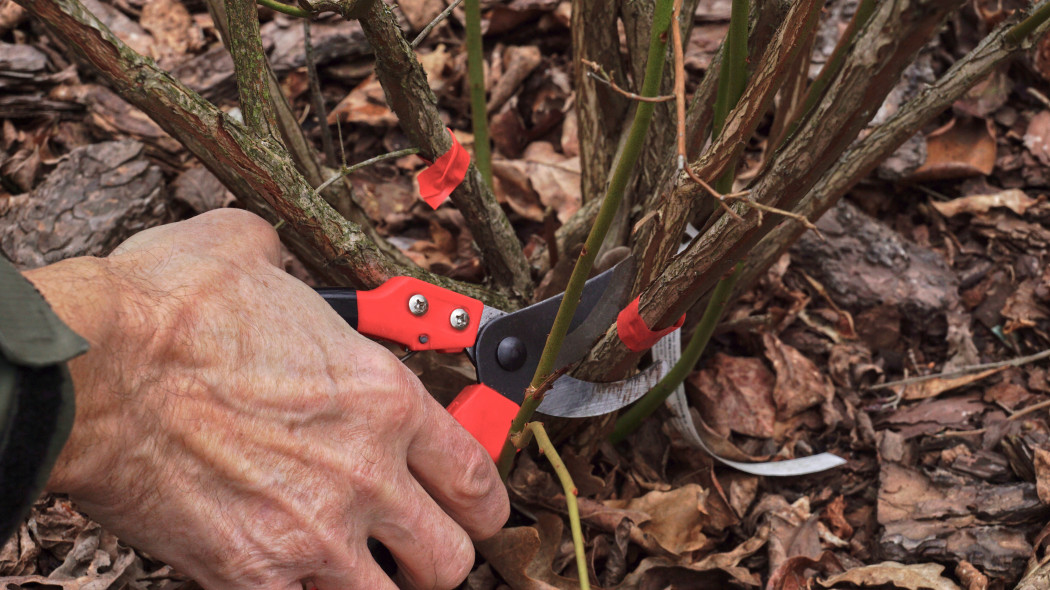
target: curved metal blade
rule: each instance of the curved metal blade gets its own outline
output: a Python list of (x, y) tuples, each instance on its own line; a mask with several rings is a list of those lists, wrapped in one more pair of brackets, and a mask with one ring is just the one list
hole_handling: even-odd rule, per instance
[(626, 299), (629, 294), (635, 269), (634, 256), (627, 256), (608, 271), (611, 275), (608, 280), (608, 286), (597, 303), (591, 309), (589, 314), (584, 318), (579, 317), (581, 309), (573, 320), (581, 322), (564, 339), (555, 364), (556, 368), (564, 367), (583, 358), (595, 342), (609, 327), (627, 303)]
[(559, 378), (545, 396), (537, 411), (550, 416), (577, 418), (597, 416), (612, 412), (632, 403), (641, 397), (666, 375), (670, 366), (659, 360), (633, 377), (621, 381), (606, 383), (593, 383), (566, 376)]
[[(520, 405), (525, 391), (531, 381), (563, 295), (563, 293), (520, 310), (500, 316), (494, 311), (482, 323), (475, 346), (467, 351), (477, 368), (478, 380)], [(599, 335), (604, 332), (619, 313), (633, 272), (633, 259), (628, 257), (609, 270), (587, 281), (565, 342), (556, 360), (556, 370), (582, 358)], [(515, 348), (516, 363), (500, 363), (499, 351), (501, 344)]]

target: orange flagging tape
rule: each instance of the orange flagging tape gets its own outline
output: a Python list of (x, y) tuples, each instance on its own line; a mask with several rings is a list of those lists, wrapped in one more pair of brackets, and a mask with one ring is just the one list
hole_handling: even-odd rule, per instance
[(678, 329), (683, 325), (685, 318), (684, 314), (675, 324), (663, 330), (655, 331), (650, 329), (640, 315), (639, 308), (640, 295), (618, 314), (617, 321), (617, 333), (622, 342), (631, 350), (635, 352), (640, 352), (650, 348), (666, 335)]
[(417, 175), (421, 198), (429, 205), (435, 209), (460, 185), (465, 177), (470, 161), (470, 155), (457, 140), (454, 133), (449, 128), (452, 144), (450, 149)]

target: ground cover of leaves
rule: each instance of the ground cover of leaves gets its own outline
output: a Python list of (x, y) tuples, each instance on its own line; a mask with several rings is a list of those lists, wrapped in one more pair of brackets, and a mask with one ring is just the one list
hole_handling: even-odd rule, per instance
[[(1050, 587), (1046, 547), (1050, 517), (1050, 362), (1039, 360), (935, 377), (940, 373), (1031, 355), (1050, 348), (1050, 202), (1050, 42), (1044, 40), (1032, 54), (999, 69), (862, 183), (771, 269), (759, 284), (736, 300), (686, 387), (695, 423), (709, 444), (728, 459), (786, 459), (828, 450), (849, 460), (844, 467), (811, 477), (758, 478), (732, 470), (691, 445), (659, 414), (618, 447), (577, 438), (559, 444), (577, 484), (592, 580), (602, 588), (625, 590), (768, 588), (1034, 589)], [(71, 60), (61, 44), (8, 0), (0, 0), (0, 249), (18, 263), (30, 267), (79, 254), (102, 255), (133, 231), (232, 203), (232, 197), (169, 136)], [(530, 252), (582, 203), (569, 31), (571, 4), (565, 0), (519, 0), (484, 4), (496, 192)], [(190, 589), (196, 584), (116, 539), (61, 497), (45, 497), (0, 553), (0, 582), (5, 589)], [(515, 511), (506, 530), (478, 546), (478, 566), (463, 586), (472, 590), (578, 588), (561, 488), (541, 458), (526, 450), (508, 482)], [(85, 4), (124, 40), (229, 112), (237, 107), (233, 68), (201, 1), (87, 0)], [(383, 233), (417, 263), (464, 281), (484, 278), (469, 233), (453, 207), (431, 211), (418, 201), (412, 177), (425, 163), (412, 155), (363, 170), (352, 177), (360, 201)], [(408, 146), (372, 72), (370, 52), (358, 23), (323, 18), (311, 28), (331, 127), (340, 131), (346, 164)], [(418, 53), (451, 128), (470, 147), (461, 8), (423, 43)], [(969, 48), (1012, 4), (976, 2), (952, 17), (939, 40), (924, 51), (875, 120), (882, 118)], [(264, 10), (262, 31), (266, 50), (309, 134), (320, 142), (309, 99), (300, 23)], [(696, 86), (727, 27), (729, 1), (700, 1), (685, 57), (690, 89)], [(424, 353), (409, 361), (435, 395), (445, 401), (473, 378), (470, 366)], [(398, 11), (405, 31), (417, 32), (446, 6), (445, 0), (401, 0)], [(849, 4), (834, 2), (814, 51), (814, 73), (833, 46)], [(740, 177), (760, 162), (765, 144), (756, 140)], [(289, 270), (311, 283), (314, 279), (289, 255)], [(895, 386), (891, 382), (919, 376), (934, 378)]]

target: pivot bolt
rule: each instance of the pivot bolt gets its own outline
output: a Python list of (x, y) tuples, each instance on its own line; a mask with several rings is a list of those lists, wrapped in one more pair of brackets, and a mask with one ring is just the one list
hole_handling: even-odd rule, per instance
[(524, 365), (527, 358), (527, 351), (524, 342), (520, 339), (513, 336), (506, 337), (498, 344), (496, 354), (497, 361), (502, 368), (508, 371), (515, 371), (519, 369)]
[(411, 296), (408, 302), (408, 306), (410, 313), (415, 316), (423, 316), (428, 310), (429, 305), (427, 300), (422, 294), (416, 294)]
[(450, 325), (457, 330), (464, 330), (469, 326), (470, 320), (468, 312), (462, 308), (458, 308), (453, 310), (450, 316)]

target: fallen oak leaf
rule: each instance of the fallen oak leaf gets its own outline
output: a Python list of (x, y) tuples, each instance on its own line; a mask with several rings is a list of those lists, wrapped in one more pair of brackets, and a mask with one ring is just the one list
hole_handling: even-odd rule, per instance
[(855, 568), (818, 582), (827, 589), (841, 583), (847, 583), (859, 586), (883, 586), (888, 584), (908, 590), (960, 590), (959, 586), (940, 574), (945, 570), (943, 565), (931, 563), (908, 565), (895, 562), (882, 562), (882, 563)]
[(557, 575), (551, 567), (561, 542), (563, 523), (558, 515), (541, 511), (537, 516), (536, 527), (517, 527), (504, 529), (491, 538), (475, 543), (478, 551), (509, 585), (516, 590), (580, 590), (579, 581)]
[[(769, 524), (762, 524), (754, 535), (728, 552), (711, 554), (696, 563), (685, 563), (665, 557), (648, 557), (616, 587), (612, 590), (631, 590), (673, 587), (694, 590), (708, 589), (721, 590), (729, 586), (729, 581), (726, 577), (712, 575), (718, 572), (723, 572), (732, 580), (746, 586), (761, 587), (761, 576), (747, 568), (739, 565), (741, 561), (754, 555), (765, 545), (769, 536)], [(686, 586), (672, 585), (675, 581), (686, 581)]]
[(701, 530), (705, 522), (710, 518), (703, 508), (709, 491), (696, 484), (689, 484), (666, 492), (654, 491), (629, 501), (619, 500), (606, 500), (605, 505), (612, 508), (623, 509), (648, 515), (649, 519), (637, 524), (639, 529), (654, 540), (663, 549), (673, 555), (679, 556), (710, 547), (713, 542)]
[(994, 130), (990, 121), (970, 118), (952, 120), (927, 136), (927, 157), (924, 163), (910, 175), (909, 179), (915, 181), (928, 180), (944, 180), (991, 174), (994, 169), (996, 158), (996, 140)]
[(834, 396), (834, 388), (823, 375), (814, 363), (803, 355), (795, 348), (784, 343), (772, 333), (765, 332), (762, 336), (766, 356), (773, 366), (776, 377), (773, 394), (778, 420), (786, 420), (814, 406), (829, 402)]

